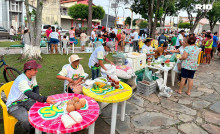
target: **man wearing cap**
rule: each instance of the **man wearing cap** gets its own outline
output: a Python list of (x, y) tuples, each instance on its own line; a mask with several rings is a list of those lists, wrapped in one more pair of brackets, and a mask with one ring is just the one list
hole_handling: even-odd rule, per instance
[(114, 50), (114, 46), (113, 42), (106, 42), (108, 43), (103, 43), (103, 46), (100, 46), (95, 49), (91, 55), (89, 61), (88, 65), (91, 69), (92, 73), (92, 80), (93, 80), (99, 76), (100, 68), (101, 67), (105, 70), (107, 71), (107, 68), (104, 66), (103, 61), (104, 59), (107, 63), (108, 62), (113, 65), (114, 63), (108, 59), (106, 58), (107, 52), (112, 51)]
[(6, 103), (7, 107), (8, 113), (16, 118), (21, 123), (25, 130), (29, 132), (29, 134), (33, 134), (34, 133), (34, 129), (30, 124), (28, 120), (28, 112), (31, 107), (36, 101), (41, 102), (46, 102), (50, 104), (55, 104), (55, 103), (53, 99), (54, 98), (41, 96), (39, 94), (39, 87), (36, 80), (36, 75), (38, 71), (37, 69), (43, 67), (39, 64), (37, 64), (35, 60), (33, 60), (26, 62), (24, 65), (24, 73), (20, 74), (15, 80), (10, 90), (10, 92)]
[(81, 84), (83, 80), (87, 75), (88, 74), (84, 73), (84, 70), (81, 64), (79, 64), (79, 63), (82, 58), (78, 58), (80, 57), (77, 55), (71, 55), (69, 58), (69, 60), (70, 64), (68, 64), (64, 65), (61, 71), (57, 74), (56, 78), (60, 80), (64, 80), (64, 91), (68, 92), (69, 93), (73, 93), (73, 92), (78, 94), (82, 93), (82, 86), (79, 84)]

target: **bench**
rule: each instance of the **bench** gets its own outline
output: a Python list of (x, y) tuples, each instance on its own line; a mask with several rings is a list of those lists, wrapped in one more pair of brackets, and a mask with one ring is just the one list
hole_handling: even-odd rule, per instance
[[(23, 51), (24, 45), (20, 44), (16, 44), (14, 45), (10, 45), (11, 48), (21, 48), (21, 53), (23, 53)], [(45, 41), (41, 41), (40, 44), (40, 48), (43, 47), (47, 47), (46, 42)], [(47, 52), (48, 54), (48, 49)]]
[(23, 53), (23, 51), (24, 45), (20, 44), (16, 44), (14, 45), (10, 45), (10, 47), (15, 48), (21, 48), (21, 53)]

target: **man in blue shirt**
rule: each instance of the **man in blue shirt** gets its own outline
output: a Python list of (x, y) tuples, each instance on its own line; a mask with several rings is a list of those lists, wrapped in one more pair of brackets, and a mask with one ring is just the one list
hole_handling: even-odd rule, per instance
[(215, 32), (213, 38), (212, 52), (211, 56), (214, 57), (214, 55), (216, 52), (218, 39), (217, 34), (219, 33)]

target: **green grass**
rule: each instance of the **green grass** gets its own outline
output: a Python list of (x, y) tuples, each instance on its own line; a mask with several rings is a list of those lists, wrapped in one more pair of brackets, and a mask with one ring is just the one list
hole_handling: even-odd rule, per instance
[(9, 41), (4, 41), (0, 42), (0, 47), (10, 47), (10, 45), (13, 45), (20, 44), (20, 41), (11, 42)]
[[(10, 47), (11, 45), (15, 45), (20, 44), (20, 41), (11, 42), (9, 41), (3, 41), (1, 42), (0, 40), (0, 47)], [(78, 44), (75, 45), (75, 47), (80, 47), (80, 41), (81, 40), (77, 39), (78, 40)], [(88, 46), (88, 42), (86, 42), (86, 46)]]
[[(56, 79), (56, 75), (61, 71), (63, 65), (68, 64), (68, 59), (70, 55), (48, 55), (42, 54), (43, 61), (38, 61), (38, 63), (42, 64), (42, 68), (38, 70), (37, 79), (38, 84), (40, 88), (40, 94), (44, 96), (47, 96), (56, 94), (63, 93), (63, 89), (64, 81), (63, 81)], [(27, 60), (18, 60), (19, 54), (15, 55), (6, 55), (5, 54), (4, 59), (8, 65), (17, 69), (20, 71), (24, 70), (23, 69), (23, 66), (26, 61)], [(80, 55), (78, 56), (83, 58), (80, 62), (81, 65), (83, 66), (85, 73), (88, 73), (90, 78), (91, 78), (91, 71), (88, 65), (89, 58), (91, 54), (77, 54)], [(0, 83), (5, 83), (2, 72), (3, 72), (3, 68), (0, 68)], [(3, 134), (3, 123), (0, 122), (0, 134)], [(0, 109), (0, 118), (3, 117), (1, 107)], [(107, 57), (111, 60), (112, 60), (112, 57), (110, 53)]]

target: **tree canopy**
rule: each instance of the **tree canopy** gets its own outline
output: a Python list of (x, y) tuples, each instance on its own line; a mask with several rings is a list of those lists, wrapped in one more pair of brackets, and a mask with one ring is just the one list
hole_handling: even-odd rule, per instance
[[(88, 5), (82, 4), (78, 4), (71, 6), (68, 10), (68, 15), (74, 19), (78, 19), (79, 18), (84, 19), (88, 19)], [(104, 9), (100, 6), (92, 6), (92, 18), (95, 19), (103, 19), (105, 15), (105, 13)]]
[(125, 25), (126, 24), (130, 25), (131, 23), (131, 18), (129, 17), (127, 17), (125, 21)]
[(178, 28), (189, 29), (190, 29), (190, 23), (186, 22), (181, 22), (178, 24)]
[(213, 29), (217, 22), (220, 21), (220, 1), (219, 1), (215, 3), (214, 2), (212, 10), (209, 11), (206, 15), (206, 17), (209, 21), (210, 26), (210, 30), (213, 31)]
[(147, 21), (143, 21), (139, 23), (138, 26), (141, 30), (142, 29), (147, 28), (148, 24), (148, 22)]

